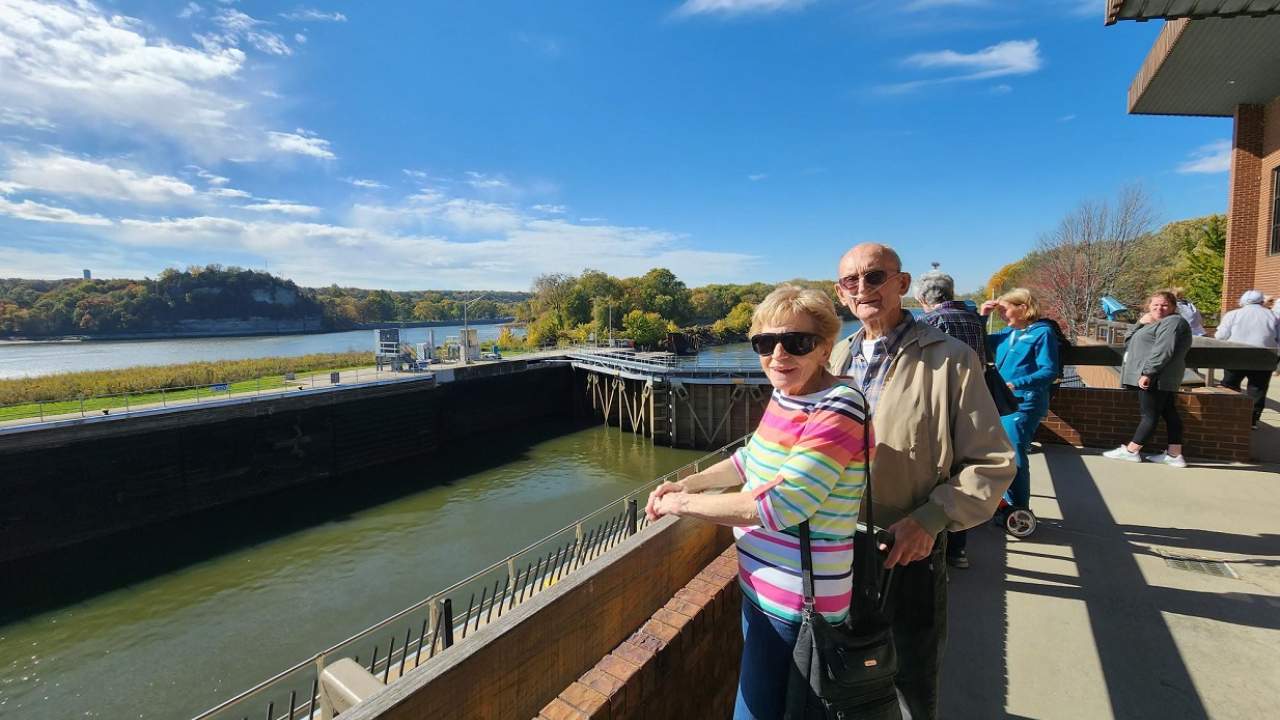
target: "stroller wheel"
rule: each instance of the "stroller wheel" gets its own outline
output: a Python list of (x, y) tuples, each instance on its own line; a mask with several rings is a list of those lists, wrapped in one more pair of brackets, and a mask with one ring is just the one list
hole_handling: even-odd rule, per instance
[(1005, 515), (1005, 529), (1012, 537), (1024, 538), (1032, 534), (1035, 530), (1038, 524), (1036, 516), (1028, 508), (1013, 508)]

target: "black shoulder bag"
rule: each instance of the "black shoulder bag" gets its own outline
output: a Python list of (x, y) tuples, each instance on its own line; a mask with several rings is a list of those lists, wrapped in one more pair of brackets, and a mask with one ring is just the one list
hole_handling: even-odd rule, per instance
[[(891, 545), (892, 537), (876, 530), (873, 519), (870, 450), (867, 446), (863, 499), (866, 504), (866, 529), (858, 528), (854, 540), (854, 585), (849, 616), (839, 624), (830, 624), (815, 608), (809, 521), (799, 525), (804, 601), (801, 624), (793, 654), (793, 664), (786, 697), (786, 720), (844, 719), (873, 720), (901, 720), (901, 714), (894, 685), (897, 668), (897, 659), (886, 608), (892, 571), (884, 571), (879, 544)], [(864, 423), (864, 448), (869, 443), (868, 418)]]

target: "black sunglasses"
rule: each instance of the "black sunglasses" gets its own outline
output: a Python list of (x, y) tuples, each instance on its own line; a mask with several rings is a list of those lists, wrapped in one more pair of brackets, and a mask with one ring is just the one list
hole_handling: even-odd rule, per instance
[(892, 277), (898, 275), (901, 271), (872, 270), (860, 275), (852, 274), (839, 278), (838, 284), (847, 291), (854, 291), (858, 290), (860, 282), (862, 287), (869, 291), (880, 287)]
[(787, 332), (783, 333), (762, 333), (751, 336), (750, 341), (752, 347), (755, 352), (762, 356), (772, 355), (779, 342), (789, 355), (798, 356), (803, 356), (813, 351), (821, 339), (819, 335), (803, 332)]

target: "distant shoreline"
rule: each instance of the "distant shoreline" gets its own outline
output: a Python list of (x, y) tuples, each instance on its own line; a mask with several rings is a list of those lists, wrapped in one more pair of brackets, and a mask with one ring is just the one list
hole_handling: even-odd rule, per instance
[[(190, 339), (258, 337), (333, 334), (357, 331), (395, 328), (402, 329), (432, 327), (453, 327), (462, 325), (460, 321), (393, 321), (373, 323), (359, 323), (354, 327), (340, 330), (330, 329), (283, 330), (256, 332), (247, 332), (231, 330), (225, 332), (211, 331), (103, 334), (91, 335), (49, 336), (32, 337), (28, 336), (0, 337), (0, 346), (24, 344), (66, 344), (125, 341)], [(513, 323), (514, 318), (499, 318), (468, 320), (467, 325), (484, 325)]]

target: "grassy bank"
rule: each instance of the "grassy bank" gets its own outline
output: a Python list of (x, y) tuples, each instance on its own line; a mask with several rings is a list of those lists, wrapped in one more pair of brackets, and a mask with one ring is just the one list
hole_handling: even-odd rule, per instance
[[(348, 352), (343, 353), (325, 353), (299, 356), (201, 362), (159, 366), (143, 366), (114, 370), (67, 373), (36, 377), (0, 380), (0, 407), (46, 402), (68, 402), (79, 408), (79, 398), (156, 391), (154, 402), (160, 402), (160, 389), (187, 388), (231, 383), (233, 392), (258, 388), (279, 387), (286, 372), (302, 373), (374, 365), (373, 353), (367, 352)], [(180, 398), (180, 393), (189, 393), (194, 399), (196, 390), (185, 390), (178, 393), (166, 393), (166, 397)], [(202, 391), (207, 397), (208, 389)]]

